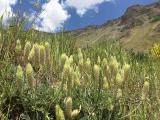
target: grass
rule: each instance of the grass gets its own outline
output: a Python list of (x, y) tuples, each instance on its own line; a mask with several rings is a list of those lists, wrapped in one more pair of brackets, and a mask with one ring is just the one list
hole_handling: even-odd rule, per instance
[[(33, 30), (29, 30), (25, 32), (19, 27), (13, 27), (6, 30), (1, 29), (0, 46), (0, 103), (1, 119), (6, 120), (11, 119), (16, 120), (20, 119), (33, 120), (62, 120), (64, 119), (69, 120), (73, 119), (80, 120), (108, 120), (129, 119), (131, 120), (136, 119), (140, 120), (153, 119), (155, 120), (159, 118), (160, 102), (160, 91), (159, 87), (160, 85), (159, 78), (160, 72), (159, 67), (160, 63), (159, 59), (154, 58), (148, 54), (139, 53), (135, 53), (132, 51), (125, 51), (117, 41), (103, 41), (94, 43), (92, 46), (81, 50), (75, 46), (75, 41), (71, 37), (66, 34), (61, 34), (55, 35), (37, 32)], [(39, 45), (44, 46), (44, 52), (42, 48), (42, 53), (47, 54), (46, 52), (49, 48), (49, 54), (45, 56), (36, 54), (32, 55), (34, 59), (30, 60), (24, 56), (25, 51), (24, 49), (27, 41), (30, 41), (35, 53), (40, 49)], [(31, 68), (27, 68), (27, 67), (30, 62)], [(44, 64), (37, 62), (39, 61), (43, 61)], [(32, 72), (27, 73), (27, 69), (28, 69)], [(19, 38), (20, 44), (16, 42)]]

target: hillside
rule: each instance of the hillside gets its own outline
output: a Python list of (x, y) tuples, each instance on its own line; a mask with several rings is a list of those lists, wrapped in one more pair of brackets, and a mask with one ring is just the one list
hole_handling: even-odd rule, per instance
[(105, 40), (113, 40), (111, 39), (119, 40), (124, 48), (128, 49), (132, 49), (132, 47), (135, 51), (146, 52), (148, 51), (154, 42), (156, 42), (160, 41), (160, 2), (158, 2), (153, 4), (144, 6), (142, 5), (135, 5), (128, 8), (124, 14), (124, 15), (114, 20), (110, 21), (107, 22), (102, 25), (98, 26), (91, 26), (81, 29), (73, 31), (70, 32), (71, 36), (73, 36), (77, 41), (76, 45), (80, 47), (85, 47), (89, 45), (89, 46), (98, 41)]

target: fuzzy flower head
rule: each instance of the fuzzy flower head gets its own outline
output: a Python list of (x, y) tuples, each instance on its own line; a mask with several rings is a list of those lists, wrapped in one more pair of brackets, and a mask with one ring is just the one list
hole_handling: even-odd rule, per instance
[(72, 98), (71, 97), (67, 97), (64, 101), (65, 107), (65, 111), (68, 117), (71, 118), (72, 116), (71, 117), (72, 111)]
[(15, 49), (16, 53), (20, 53), (22, 49), (21, 43), (19, 39), (16, 41), (16, 48)]
[(26, 53), (30, 53), (29, 52), (31, 48), (31, 44), (28, 40), (25, 45), (24, 50)]
[(149, 82), (147, 81), (145, 81), (143, 86), (142, 93), (142, 100), (144, 100), (148, 97), (149, 91)]
[(110, 61), (110, 65), (112, 69), (116, 72), (118, 70), (119, 64), (117, 61), (116, 57), (114, 56), (115, 57), (112, 56)]
[(96, 65), (95, 63), (94, 68), (94, 75), (96, 80), (99, 81), (100, 73), (100, 69), (99, 65)]
[(86, 70), (89, 72), (91, 69), (91, 62), (90, 58), (87, 58), (85, 65)]
[(33, 69), (31, 64), (29, 62), (26, 66), (26, 75), (28, 76), (32, 76), (33, 74)]
[(56, 116), (56, 120), (65, 120), (64, 113), (60, 106), (58, 105), (55, 106)]
[(17, 67), (16, 76), (16, 81), (17, 89), (20, 93), (21, 92), (22, 86), (23, 74), (23, 70), (21, 66), (20, 65)]
[(22, 80), (23, 78), (23, 71), (21, 66), (19, 65), (17, 68), (16, 76), (17, 80)]
[(116, 77), (116, 81), (117, 85), (121, 86), (123, 82), (123, 78), (121, 74), (119, 73), (117, 73)]
[(68, 58), (68, 57), (64, 52), (61, 56), (61, 64), (64, 65), (65, 63)]
[(28, 56), (28, 60), (32, 62), (34, 61), (34, 58), (35, 54), (34, 47), (32, 47), (31, 51), (30, 51)]

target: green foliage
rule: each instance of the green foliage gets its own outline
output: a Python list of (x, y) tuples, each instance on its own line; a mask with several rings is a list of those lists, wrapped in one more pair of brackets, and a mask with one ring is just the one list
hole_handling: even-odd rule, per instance
[(160, 21), (160, 14), (156, 15), (154, 15), (152, 19), (152, 22), (155, 22)]

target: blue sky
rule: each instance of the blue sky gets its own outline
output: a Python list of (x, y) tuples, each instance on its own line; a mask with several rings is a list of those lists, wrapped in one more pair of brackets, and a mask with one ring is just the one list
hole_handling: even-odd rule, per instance
[[(11, 17), (15, 15), (16, 12), (19, 11), (28, 19), (29, 19), (31, 23), (34, 19), (34, 23), (33, 28), (42, 31), (51, 32), (55, 32), (60, 30), (63, 28), (67, 30), (71, 30), (86, 27), (84, 26), (95, 25), (99, 25), (104, 23), (115, 18), (122, 16), (127, 8), (132, 5), (141, 4), (141, 5), (150, 4), (156, 2), (156, 0), (38, 0), (39, 4), (35, 4), (36, 0), (21, 0), (22, 1), (22, 3), (19, 2), (20, 0), (4, 0), (0, 0), (0, 16), (4, 16), (3, 20), (5, 25), (9, 24), (8, 22)], [(35, 5), (39, 5), (38, 9), (32, 6)], [(12, 16), (10, 14), (8, 15), (7, 13), (12, 13)]]

